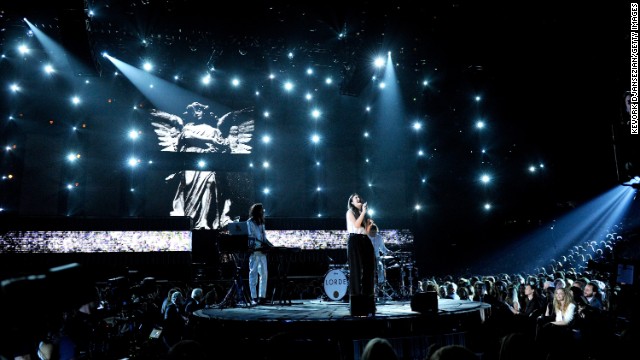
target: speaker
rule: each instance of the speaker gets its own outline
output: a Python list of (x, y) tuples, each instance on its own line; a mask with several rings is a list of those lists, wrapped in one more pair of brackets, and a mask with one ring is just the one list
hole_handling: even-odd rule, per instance
[(419, 292), (414, 295), (411, 300), (411, 310), (417, 312), (425, 314), (436, 314), (438, 311), (438, 299), (436, 291), (428, 291), (426, 292)]
[(375, 314), (376, 311), (375, 300), (374, 296), (354, 295), (350, 297), (349, 301), (350, 309), (350, 316), (366, 316)]

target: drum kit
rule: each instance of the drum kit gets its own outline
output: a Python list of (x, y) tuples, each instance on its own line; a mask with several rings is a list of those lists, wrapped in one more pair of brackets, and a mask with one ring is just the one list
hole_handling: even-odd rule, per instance
[[(409, 300), (415, 292), (414, 278), (417, 278), (417, 269), (414, 262), (411, 258), (411, 252), (395, 252), (390, 255), (381, 256), (380, 259), (382, 266), (376, 266), (375, 283), (375, 290), (376, 302), (381, 303), (392, 300)], [(330, 264), (329, 269), (324, 277), (324, 292), (329, 301), (344, 301), (348, 300), (349, 279), (349, 270), (347, 265)], [(392, 276), (399, 271), (399, 278)], [(393, 283), (397, 286), (397, 291), (392, 284)], [(383, 269), (381, 274), (378, 273), (380, 269)]]
[(325, 274), (324, 281), (324, 291), (329, 300), (338, 301), (343, 299), (348, 293), (348, 281), (349, 273), (345, 266), (341, 268), (337, 268), (331, 269)]

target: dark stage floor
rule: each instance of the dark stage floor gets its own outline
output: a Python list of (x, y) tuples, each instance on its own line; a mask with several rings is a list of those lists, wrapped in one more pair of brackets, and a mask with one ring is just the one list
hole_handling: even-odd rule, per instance
[(425, 311), (421, 313), (413, 311), (411, 301), (389, 301), (377, 304), (376, 316), (356, 317), (350, 315), (348, 301), (304, 300), (294, 301), (289, 304), (247, 306), (243, 304), (234, 307), (212, 308), (196, 311), (191, 321), (200, 342), (228, 347), (232, 345), (236, 358), (276, 359), (290, 358), (359, 359), (364, 346), (370, 338), (383, 337), (390, 340), (401, 359), (423, 359), (430, 344), (457, 344), (466, 345), (468, 333), (481, 326), (486, 310), (491, 307), (486, 303), (439, 299), (437, 311)]

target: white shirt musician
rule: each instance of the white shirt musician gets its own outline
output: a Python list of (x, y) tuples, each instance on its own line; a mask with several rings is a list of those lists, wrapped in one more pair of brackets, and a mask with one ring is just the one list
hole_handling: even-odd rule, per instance
[(267, 239), (265, 230), (264, 207), (260, 202), (252, 205), (249, 212), (248, 227), (248, 234), (250, 241), (255, 244), (254, 250), (249, 259), (249, 282), (252, 304), (260, 303), (264, 304), (266, 302), (267, 282), (268, 278), (267, 257), (266, 253), (260, 250), (273, 246)]
[(377, 273), (378, 283), (381, 284), (385, 282), (385, 269), (383, 260), (381, 256), (386, 255), (393, 252), (389, 249), (388, 249), (384, 243), (384, 240), (378, 231), (378, 227), (374, 222), (370, 228), (368, 236), (371, 240), (374, 249), (374, 253), (376, 262), (376, 267)]

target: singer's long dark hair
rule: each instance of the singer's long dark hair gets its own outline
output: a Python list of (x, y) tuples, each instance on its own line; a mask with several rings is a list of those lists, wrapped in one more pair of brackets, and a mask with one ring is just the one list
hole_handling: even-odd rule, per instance
[(260, 203), (255, 203), (250, 207), (249, 214), (249, 218), (255, 223), (259, 225), (265, 224), (264, 223), (264, 209), (262, 204)]
[[(354, 194), (351, 194), (348, 200), (348, 210), (352, 212), (357, 220), (361, 213), (361, 210), (356, 207), (352, 204), (353, 197), (355, 196), (359, 196), (360, 195), (356, 193), (352, 193)], [(365, 213), (365, 217), (361, 225), (361, 227), (365, 227), (365, 224), (367, 224), (368, 214)]]

